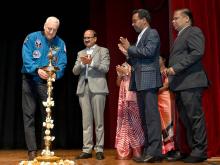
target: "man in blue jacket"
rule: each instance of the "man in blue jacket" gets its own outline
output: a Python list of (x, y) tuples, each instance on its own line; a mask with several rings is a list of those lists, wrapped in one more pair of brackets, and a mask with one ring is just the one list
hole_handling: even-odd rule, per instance
[[(42, 68), (48, 65), (49, 61), (48, 56), (49, 51), (52, 50), (53, 58), (53, 65), (58, 67), (60, 69), (52, 75), (56, 80), (62, 77), (67, 63), (66, 50), (65, 44), (63, 40), (56, 35), (60, 22), (56, 17), (48, 17), (44, 25), (44, 31), (40, 31), (34, 32), (28, 35), (25, 40), (23, 44), (22, 51), (22, 56), (23, 64), (21, 72), (22, 72), (22, 101), (23, 115), (24, 127), (26, 143), (28, 150), (28, 160), (32, 160), (36, 157), (37, 153), (37, 148), (35, 132), (35, 114), (38, 109), (36, 108), (40, 108), (42, 116), (42, 121), (46, 118), (45, 110), (41, 102), (47, 100), (47, 84), (48, 74)], [(39, 124), (42, 125), (42, 123)]]

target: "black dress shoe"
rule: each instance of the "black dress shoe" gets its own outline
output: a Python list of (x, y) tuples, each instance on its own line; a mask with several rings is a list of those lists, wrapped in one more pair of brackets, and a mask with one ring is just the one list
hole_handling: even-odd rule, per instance
[(91, 155), (93, 154), (89, 153), (82, 152), (80, 155), (75, 158), (76, 159), (84, 159), (91, 158), (93, 156)]
[(206, 158), (197, 157), (191, 156), (186, 157), (188, 158), (183, 159), (183, 162), (186, 163), (197, 163), (202, 162), (206, 160)]
[(178, 151), (170, 151), (165, 158), (167, 161), (176, 161), (184, 159), (186, 156), (186, 155), (181, 153)]
[(96, 154), (96, 158), (97, 160), (101, 160), (104, 159), (104, 153), (102, 152), (97, 152)]
[(30, 161), (34, 160), (37, 155), (37, 151), (28, 151), (28, 160)]
[(142, 157), (142, 162), (147, 163), (147, 162), (151, 163), (160, 162), (163, 160), (161, 159), (163, 158), (154, 156), (148, 155), (146, 155)]
[(142, 157), (133, 157), (132, 160), (138, 163), (141, 163), (143, 161)]

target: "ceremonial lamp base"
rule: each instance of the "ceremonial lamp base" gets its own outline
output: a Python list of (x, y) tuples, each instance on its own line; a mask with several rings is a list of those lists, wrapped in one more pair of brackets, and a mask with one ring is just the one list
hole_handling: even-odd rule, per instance
[(18, 164), (21, 165), (75, 165), (75, 162), (70, 160), (63, 160), (59, 157), (55, 156), (40, 156), (36, 157), (33, 161), (22, 161)]
[(56, 156), (40, 156), (36, 157), (36, 160), (39, 162), (56, 162), (61, 160), (61, 158)]

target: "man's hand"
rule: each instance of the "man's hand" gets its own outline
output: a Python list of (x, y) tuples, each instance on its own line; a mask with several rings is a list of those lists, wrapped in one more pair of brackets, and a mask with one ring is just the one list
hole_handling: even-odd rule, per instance
[(39, 68), (37, 71), (39, 76), (41, 76), (39, 77), (45, 80), (47, 80), (49, 76), (48, 75), (46, 72), (47, 71), (43, 71), (45, 70)]
[(130, 44), (128, 40), (126, 39), (128, 38), (120, 37), (119, 40), (122, 47), (127, 51), (130, 46)]
[(128, 55), (127, 50), (125, 50), (125, 49), (120, 42), (118, 45), (119, 50), (126, 56)]
[(81, 56), (80, 55), (80, 59), (84, 65), (87, 64), (91, 64), (92, 60), (91, 55), (86, 54)]

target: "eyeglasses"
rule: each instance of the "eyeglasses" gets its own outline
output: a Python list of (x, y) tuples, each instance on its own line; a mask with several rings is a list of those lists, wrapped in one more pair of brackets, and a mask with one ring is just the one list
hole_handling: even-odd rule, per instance
[(92, 37), (83, 37), (84, 40), (94, 38), (94, 36)]

